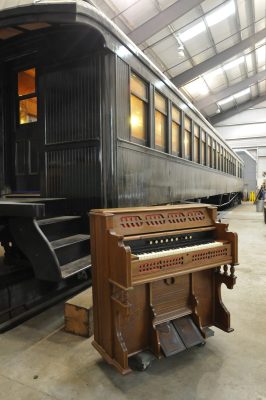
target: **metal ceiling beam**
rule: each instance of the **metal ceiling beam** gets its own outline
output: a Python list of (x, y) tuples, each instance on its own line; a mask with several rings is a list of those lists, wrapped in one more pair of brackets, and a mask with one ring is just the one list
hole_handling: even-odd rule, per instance
[(157, 33), (164, 28), (169, 24), (176, 20), (200, 4), (204, 0), (179, 0), (161, 12), (150, 19), (128, 34), (128, 35), (136, 44), (140, 44)]
[(198, 109), (202, 109), (225, 98), (229, 97), (239, 92), (244, 89), (245, 89), (259, 81), (266, 79), (266, 70), (260, 72), (229, 87), (213, 95), (210, 95), (203, 99), (195, 103), (195, 105)]
[(236, 107), (232, 108), (227, 111), (209, 118), (210, 124), (214, 125), (233, 116), (250, 108), (266, 100), (266, 95), (262, 95), (264, 96), (259, 96), (240, 105)]
[(243, 51), (248, 48), (255, 45), (259, 40), (265, 39), (266, 35), (266, 29), (263, 29), (255, 34), (248, 38), (243, 40), (235, 45), (221, 52), (205, 61), (182, 73), (171, 79), (174, 84), (179, 87), (192, 80), (215, 67), (223, 63), (227, 60), (235, 56)]

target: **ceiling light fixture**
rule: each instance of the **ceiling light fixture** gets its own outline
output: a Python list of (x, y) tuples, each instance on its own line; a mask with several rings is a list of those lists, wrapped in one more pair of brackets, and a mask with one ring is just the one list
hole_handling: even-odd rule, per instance
[(185, 42), (193, 38), (203, 32), (206, 31), (206, 26), (204, 22), (199, 22), (199, 23), (188, 29), (183, 32), (179, 33), (179, 37), (182, 42)]
[(234, 98), (235, 97), (231, 96), (227, 98), (219, 101), (218, 103), (217, 101), (218, 106), (222, 106), (234, 100)]
[(219, 7), (214, 11), (206, 15), (206, 21), (209, 27), (211, 27), (226, 19), (227, 18), (232, 15), (235, 14), (235, 10), (236, 12), (234, 1), (229, 1), (228, 3), (224, 5)]
[(224, 99), (217, 102), (218, 107), (221, 106), (222, 106), (230, 102), (239, 98), (248, 94), (250, 94), (250, 87), (236, 93), (233, 95), (229, 97)]
[(239, 58), (232, 61), (228, 63), (223, 66), (223, 69), (226, 71), (243, 63), (245, 59), (244, 60), (244, 56), (243, 56), (239, 57)]
[(183, 87), (186, 91), (188, 91), (191, 96), (195, 96), (204, 95), (202, 96), (209, 94), (209, 89), (205, 81), (201, 78), (198, 78), (193, 81), (187, 84)]
[(246, 88), (248, 89), (245, 89), (235, 94), (234, 93), (234, 98), (236, 99), (240, 97), (244, 96), (250, 93), (250, 88)]

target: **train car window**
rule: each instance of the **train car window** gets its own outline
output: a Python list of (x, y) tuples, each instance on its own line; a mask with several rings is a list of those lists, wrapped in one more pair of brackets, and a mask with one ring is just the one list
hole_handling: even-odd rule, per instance
[(159, 93), (155, 92), (155, 147), (160, 150), (165, 151), (166, 151), (166, 133), (167, 113), (167, 102), (165, 98), (161, 95)]
[(210, 167), (212, 166), (211, 163), (211, 140), (210, 136), (208, 136), (207, 143), (207, 150), (208, 148), (207, 153), (208, 157), (207, 161), (207, 165)]
[(215, 168), (216, 168), (216, 143), (213, 139), (212, 154), (212, 167)]
[(224, 169), (223, 158), (223, 154), (224, 150), (222, 146), (221, 145), (220, 158), (220, 169), (223, 173)]
[(216, 167), (219, 171), (220, 169), (220, 146), (217, 142), (216, 157)]
[(191, 160), (191, 138), (192, 126), (192, 122), (190, 118), (186, 116), (185, 115), (184, 124), (184, 158)]
[(172, 107), (172, 154), (179, 156), (181, 155), (181, 112), (177, 107), (173, 106)]
[(202, 164), (205, 165), (206, 165), (206, 135), (204, 131), (202, 131), (201, 136), (201, 150)]
[(131, 94), (130, 99), (130, 109), (131, 113), (130, 115), (131, 135), (131, 139), (136, 142), (145, 145), (147, 142), (147, 115), (148, 93), (148, 88), (147, 84), (136, 75), (133, 73), (131, 74), (130, 83)]
[(36, 69), (34, 68), (23, 70), (24, 71), (19, 71), (17, 77), (18, 98), (19, 112), (19, 116), (18, 120), (20, 125), (30, 123), (37, 122), (37, 105), (36, 82)]
[(200, 129), (198, 125), (196, 124), (194, 124), (194, 161), (198, 163), (199, 163), (199, 154), (200, 136)]
[(227, 164), (226, 160), (227, 162), (226, 157), (226, 150), (224, 150), (224, 156), (223, 157), (224, 169), (223, 168), (224, 172), (227, 172)]

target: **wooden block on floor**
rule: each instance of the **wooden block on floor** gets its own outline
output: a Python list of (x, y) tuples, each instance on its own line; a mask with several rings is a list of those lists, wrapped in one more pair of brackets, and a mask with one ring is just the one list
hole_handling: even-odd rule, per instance
[(65, 331), (71, 333), (85, 337), (89, 337), (93, 335), (93, 307), (92, 292), (92, 288), (90, 288), (68, 300), (65, 304), (64, 312), (65, 320)]

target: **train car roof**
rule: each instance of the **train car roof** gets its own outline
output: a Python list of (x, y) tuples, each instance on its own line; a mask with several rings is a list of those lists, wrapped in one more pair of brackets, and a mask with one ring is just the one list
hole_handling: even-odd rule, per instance
[(103, 28), (102, 33), (106, 42), (107, 47), (114, 51), (118, 50), (114, 45), (108, 34), (109, 30), (128, 50), (134, 54), (147, 66), (176, 94), (181, 98), (184, 102), (223, 142), (230, 151), (233, 152), (235, 157), (243, 164), (243, 161), (230, 147), (219, 133), (206, 119), (200, 112), (159, 69), (135, 44), (132, 40), (128, 38), (124, 32), (99, 10), (88, 2), (83, 0), (0, 0), (0, 29), (16, 25), (16, 19), (24, 18), (27, 23), (41, 21), (35, 16), (45, 13), (48, 20), (49, 15), (53, 17), (52, 20), (56, 22), (55, 12), (57, 15), (61, 13), (73, 18), (69, 18), (69, 22), (75, 23), (87, 23), (86, 19), (84, 20), (84, 16), (90, 19), (90, 21), (97, 25)]

